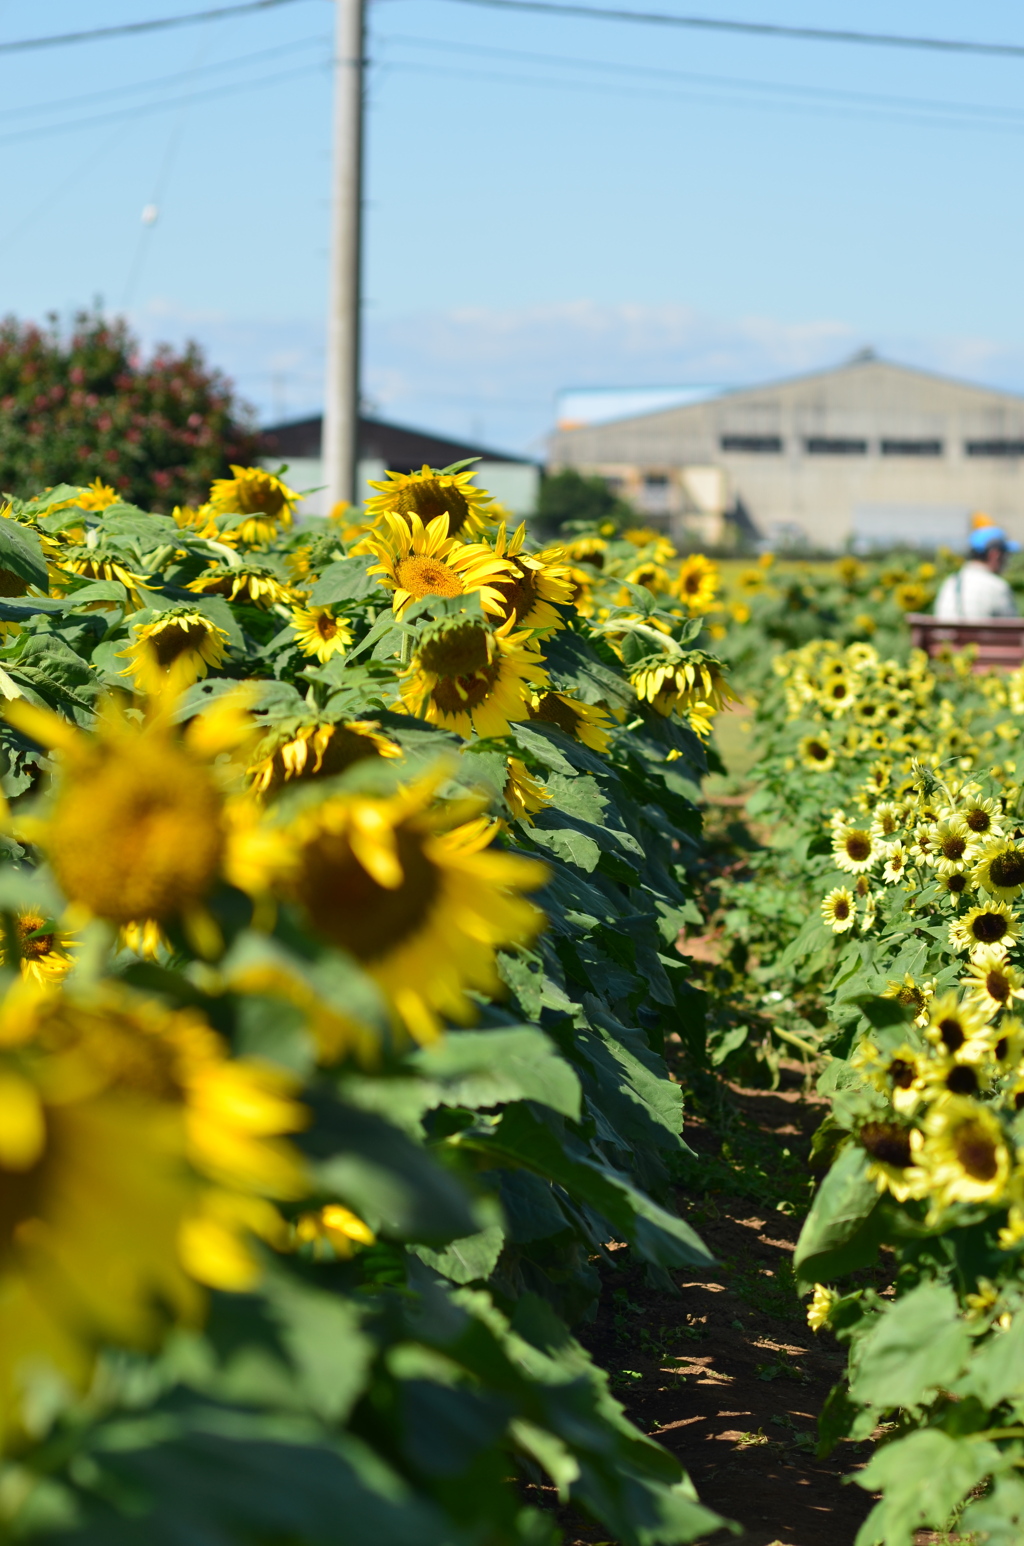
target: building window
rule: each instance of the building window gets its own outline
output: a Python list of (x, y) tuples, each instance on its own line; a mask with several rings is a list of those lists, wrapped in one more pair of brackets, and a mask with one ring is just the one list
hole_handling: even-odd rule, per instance
[(650, 513), (661, 513), (668, 511), (670, 496), (670, 482), (667, 475), (649, 474), (644, 477), (642, 498), (643, 508)]
[(618, 495), (621, 491), (623, 487), (623, 479), (618, 476), (605, 476), (603, 480), (607, 489), (612, 493)]
[(783, 451), (783, 439), (776, 435), (753, 435), (731, 434), (720, 436), (720, 449), (724, 452), (736, 452), (756, 454), (777, 454)]
[(1000, 439), (965, 441), (965, 455), (972, 457), (1017, 457), (1024, 456), (1024, 439)]
[(880, 444), (882, 456), (929, 456), (936, 457), (943, 455), (943, 442), (939, 439), (883, 439)]
[(811, 455), (866, 455), (868, 450), (868, 440), (842, 437), (812, 436), (805, 439), (805, 451)]

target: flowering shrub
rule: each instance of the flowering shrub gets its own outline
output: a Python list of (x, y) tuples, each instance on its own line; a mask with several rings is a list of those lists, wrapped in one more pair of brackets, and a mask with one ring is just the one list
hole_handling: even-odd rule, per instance
[(82, 485), (98, 478), (131, 503), (164, 511), (202, 498), (212, 479), (228, 472), (230, 462), (248, 462), (256, 453), (255, 429), (224, 378), (207, 367), (197, 346), (190, 343), (180, 355), (164, 345), (147, 363), (140, 362), (138, 344), (121, 321), (107, 322), (97, 314), (80, 313), (69, 338), (62, 337), (54, 321), (46, 330), (8, 318), (0, 324), (0, 489), (26, 497), (45, 484), (68, 480)]
[(597, 618), (576, 553), (535, 549), (462, 474), (432, 471), (388, 478), (367, 518), (293, 524), (294, 492), (271, 475), (238, 467), (203, 502), (154, 515), (118, 501), (113, 489), (61, 485), (5, 508), (0, 523), (3, 818), (0, 1080), (0, 1409), (8, 1459), (0, 1510), (8, 1532), (98, 1543), (149, 1539), (337, 1541), (431, 1543), (553, 1544), (555, 1523), (525, 1500), (528, 1483), (588, 1512), (621, 1543), (684, 1543), (718, 1526), (674, 1459), (629, 1422), (568, 1326), (591, 1312), (608, 1241), (624, 1242), (656, 1282), (711, 1258), (670, 1204), (683, 1101), (660, 1056), (667, 1033), (700, 1039), (699, 1000), (673, 947), (681, 923), (696, 916), (689, 880), (706, 725), (728, 691), (719, 662), (691, 646), (699, 624), (675, 583), (657, 594), (626, 577)]

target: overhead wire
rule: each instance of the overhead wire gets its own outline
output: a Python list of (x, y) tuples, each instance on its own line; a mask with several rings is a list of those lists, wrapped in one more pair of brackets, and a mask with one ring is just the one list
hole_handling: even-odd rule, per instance
[[(917, 111), (929, 115), (926, 121), (934, 121), (935, 117), (979, 119), (982, 127), (1024, 126), (1024, 110), (936, 99), (812, 87), (740, 77), (723, 76), (564, 55), (472, 44), (393, 33), (381, 34), (377, 44), (399, 44), (433, 51), (514, 60), (581, 71), (678, 82), (690, 85), (718, 87), (805, 99), (810, 102), (841, 103), (857, 108), (895, 110), (902, 115)], [(405, 69), (409, 66), (388, 60), (387, 67)], [(526, 77), (497, 77), (522, 82)], [(530, 78), (542, 82), (543, 77)]]
[(121, 36), (137, 35), (236, 17), (246, 13), (262, 12), (298, 2), (298, 0), (244, 0), (241, 3), (173, 16), (119, 24), (60, 34), (52, 34), (0, 42), (0, 53), (28, 52), (53, 47), (93, 42)]

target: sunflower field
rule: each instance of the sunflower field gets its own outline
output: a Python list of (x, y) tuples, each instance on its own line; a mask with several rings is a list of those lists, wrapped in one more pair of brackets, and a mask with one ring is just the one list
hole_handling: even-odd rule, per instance
[[(590, 1316), (615, 1242), (659, 1285), (711, 1258), (671, 1202), (682, 1129), (682, 1089), (666, 1072), (665, 1041), (703, 1048), (705, 1002), (674, 942), (698, 917), (692, 883), (709, 725), (731, 693), (720, 660), (697, 642), (715, 585), (653, 534), (580, 535), (559, 548), (536, 549), (460, 468), (388, 477), (366, 509), (294, 525), (295, 495), (278, 476), (239, 466), (201, 505), (160, 516), (124, 503), (109, 486), (63, 484), (0, 511), (0, 766), (2, 770), (0, 1096), (0, 1539), (151, 1546), (329, 1546), (343, 1533), (347, 1546), (553, 1546), (575, 1512), (626, 1546), (687, 1542), (721, 1527), (670, 1453), (632, 1424), (572, 1330)], [(970, 1058), (995, 1096), (979, 1121), (1008, 1134), (1013, 1112), (985, 1015), (971, 1009)], [(1005, 1308), (997, 1285), (971, 1330), (986, 1336)], [(986, 1221), (1013, 1182), (1004, 1185), (965, 1205)], [(869, 1316), (854, 1303), (834, 1314), (844, 1327)], [(925, 1037), (921, 1068), (944, 1067)]]

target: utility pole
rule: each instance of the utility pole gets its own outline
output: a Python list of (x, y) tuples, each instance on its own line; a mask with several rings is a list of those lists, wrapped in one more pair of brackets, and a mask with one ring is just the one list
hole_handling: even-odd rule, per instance
[(322, 450), (329, 508), (339, 501), (353, 501), (356, 497), (360, 384), (363, 83), (365, 40), (365, 0), (337, 0), (331, 241), (327, 341), (327, 361)]

